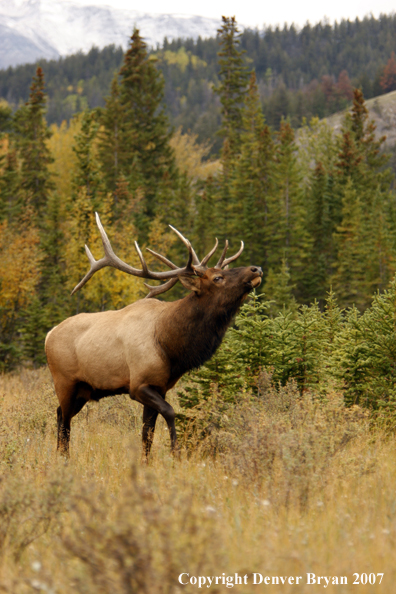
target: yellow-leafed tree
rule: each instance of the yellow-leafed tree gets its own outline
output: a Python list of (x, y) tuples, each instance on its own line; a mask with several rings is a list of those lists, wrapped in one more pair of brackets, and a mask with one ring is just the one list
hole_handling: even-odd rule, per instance
[(21, 344), (17, 336), (21, 325), (24, 310), (31, 304), (35, 297), (37, 285), (39, 281), (41, 255), (38, 230), (29, 224), (27, 216), (17, 228), (10, 225), (5, 221), (0, 224), (0, 329), (1, 333), (0, 344), (0, 368), (6, 368), (11, 361), (16, 362), (21, 351)]
[[(95, 259), (100, 259), (103, 255), (103, 247), (99, 231), (95, 221), (95, 215), (92, 203), (88, 196), (85, 188), (81, 188), (75, 200), (67, 225), (66, 274), (68, 285), (67, 289), (71, 291), (85, 275), (89, 269), (89, 263), (85, 252), (84, 245), (88, 245)], [(75, 294), (75, 312), (88, 311), (99, 311), (113, 308), (118, 309), (144, 296), (142, 281), (136, 277), (130, 276), (111, 268), (108, 268), (95, 274), (84, 287)], [(104, 198), (100, 214), (101, 221), (115, 252), (120, 258), (133, 266), (140, 268), (140, 263), (134, 248), (134, 240), (136, 236), (136, 232), (131, 223), (114, 226), (111, 221), (112, 197), (109, 195)]]

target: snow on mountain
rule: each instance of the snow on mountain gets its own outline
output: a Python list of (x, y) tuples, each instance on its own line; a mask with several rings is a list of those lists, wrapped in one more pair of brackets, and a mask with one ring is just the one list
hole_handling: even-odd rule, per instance
[(32, 62), (39, 58), (56, 58), (74, 53), (80, 50), (87, 52), (94, 46), (101, 48), (109, 44), (122, 45), (125, 49), (135, 24), (139, 29), (141, 34), (150, 47), (162, 42), (165, 36), (169, 39), (180, 37), (204, 37), (214, 36), (220, 24), (220, 15), (218, 20), (203, 17), (178, 14), (149, 14), (132, 10), (121, 10), (106, 6), (83, 6), (68, 0), (0, 0), (0, 68)]

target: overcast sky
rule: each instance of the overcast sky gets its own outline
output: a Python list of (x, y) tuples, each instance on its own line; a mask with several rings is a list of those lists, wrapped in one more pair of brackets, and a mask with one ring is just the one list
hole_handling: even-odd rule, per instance
[(151, 13), (173, 13), (205, 16), (220, 19), (222, 14), (229, 16), (236, 16), (238, 23), (252, 27), (257, 27), (261, 28), (265, 25), (272, 25), (288, 23), (294, 23), (300, 26), (309, 21), (312, 25), (327, 17), (331, 23), (342, 18), (361, 18), (367, 15), (372, 14), (377, 17), (382, 13), (390, 14), (396, 10), (396, 0), (334, 0), (325, 3), (317, 0), (280, 0), (276, 1), (250, 0), (193, 0), (189, 2), (185, 0), (144, 0), (144, 2), (135, 2), (131, 0), (73, 0), (83, 4), (110, 4), (114, 7), (124, 8)]

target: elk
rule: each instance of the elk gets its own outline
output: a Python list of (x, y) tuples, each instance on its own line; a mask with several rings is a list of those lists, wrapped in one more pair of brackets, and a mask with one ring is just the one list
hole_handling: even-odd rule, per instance
[[(228, 269), (228, 265), (237, 259), (244, 247), (243, 243), (236, 254), (226, 259), (228, 240), (216, 265), (209, 269), (207, 263), (218, 247), (218, 242), (202, 260), (198, 258), (190, 242), (175, 228), (171, 227), (188, 249), (188, 260), (185, 267), (179, 268), (164, 256), (148, 249), (151, 254), (171, 269), (163, 272), (150, 271), (137, 243), (135, 247), (143, 269), (133, 268), (116, 256), (97, 213), (96, 220), (101, 236), (105, 255), (97, 262), (86, 245), (85, 249), (91, 266), (89, 271), (73, 290), (72, 294), (78, 290), (99, 270), (107, 266), (116, 268), (128, 274), (147, 279), (166, 281), (160, 286), (145, 285), (149, 290), (148, 295), (120, 310), (78, 314), (63, 321), (47, 334), (45, 345), (47, 359), (59, 403), (57, 411), (58, 429), (58, 450), (68, 456), (71, 421), (89, 400), (97, 401), (106, 396), (126, 394), (143, 405), (143, 452), (147, 459), (152, 444), (157, 416), (162, 415), (168, 425), (172, 452), (177, 446), (174, 409), (166, 400), (166, 394), (186, 372), (200, 366), (211, 357), (219, 346), (230, 323), (248, 294), (262, 282), (261, 267), (251, 266)], [(178, 281), (191, 292), (186, 297), (172, 302), (166, 302), (151, 298), (174, 287)]]

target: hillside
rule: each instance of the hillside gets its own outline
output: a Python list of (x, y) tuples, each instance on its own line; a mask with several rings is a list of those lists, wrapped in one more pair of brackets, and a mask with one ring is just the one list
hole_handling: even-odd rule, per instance
[[(393, 148), (396, 144), (396, 90), (392, 92), (367, 100), (366, 105), (369, 111), (370, 119), (374, 120), (376, 127), (376, 135), (377, 139), (383, 136), (387, 136), (384, 145), (388, 148)], [(344, 112), (339, 112), (327, 118), (328, 124), (338, 132), (341, 128), (342, 120), (344, 116)]]

